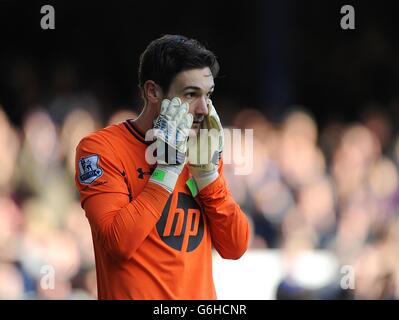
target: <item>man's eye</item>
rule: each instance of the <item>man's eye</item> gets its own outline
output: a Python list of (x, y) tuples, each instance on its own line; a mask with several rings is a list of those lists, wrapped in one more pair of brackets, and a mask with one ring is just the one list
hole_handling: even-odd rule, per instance
[(192, 98), (195, 97), (195, 93), (193, 92), (189, 92), (188, 94), (187, 92), (185, 96), (188, 98)]

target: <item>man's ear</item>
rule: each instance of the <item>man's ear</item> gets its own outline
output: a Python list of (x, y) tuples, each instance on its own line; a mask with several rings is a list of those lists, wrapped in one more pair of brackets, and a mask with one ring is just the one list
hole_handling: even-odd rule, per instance
[(144, 84), (143, 88), (144, 94), (144, 95), (149, 103), (153, 104), (157, 104), (161, 102), (162, 96), (162, 90), (159, 85), (157, 85), (154, 81), (150, 80), (147, 80)]

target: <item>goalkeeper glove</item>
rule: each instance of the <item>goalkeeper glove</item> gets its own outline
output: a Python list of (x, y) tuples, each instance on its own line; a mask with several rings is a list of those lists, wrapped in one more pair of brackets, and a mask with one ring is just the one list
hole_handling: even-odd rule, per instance
[(223, 134), (223, 128), (219, 117), (210, 99), (208, 99), (208, 113), (205, 117), (201, 125), (201, 129), (208, 129), (206, 130), (201, 130), (197, 136), (189, 139), (188, 154), (189, 168), (197, 187), (198, 191), (200, 191), (215, 180), (218, 178), (218, 164), (223, 148), (224, 139)]
[(150, 178), (150, 181), (164, 187), (167, 191), (172, 192), (175, 186), (177, 180), (184, 166), (187, 148), (187, 141), (189, 133), (193, 120), (193, 116), (188, 112), (189, 108), (188, 103), (182, 103), (180, 99), (176, 97), (171, 100), (165, 99), (162, 102), (160, 115), (154, 121), (154, 126), (156, 139), (157, 155), (157, 166)]

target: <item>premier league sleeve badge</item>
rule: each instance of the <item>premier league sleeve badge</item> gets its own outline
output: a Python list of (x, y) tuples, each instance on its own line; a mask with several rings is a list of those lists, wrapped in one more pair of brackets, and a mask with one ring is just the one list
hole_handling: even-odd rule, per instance
[(89, 156), (80, 158), (78, 165), (79, 167), (79, 179), (81, 184), (90, 184), (97, 179), (102, 176), (103, 172), (103, 171), (99, 166), (98, 164), (99, 160), (99, 156), (95, 154)]

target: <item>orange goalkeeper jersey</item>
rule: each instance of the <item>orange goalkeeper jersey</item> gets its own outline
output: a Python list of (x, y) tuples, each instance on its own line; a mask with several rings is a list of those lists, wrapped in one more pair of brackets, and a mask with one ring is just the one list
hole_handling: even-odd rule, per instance
[(91, 227), (94, 246), (99, 299), (217, 299), (212, 274), (212, 245), (222, 257), (229, 259), (239, 259), (247, 249), (249, 236), (249, 225), (246, 217), (232, 197), (222, 175), (222, 162), (219, 169), (220, 177), (193, 198), (186, 183), (190, 176), (187, 165), (182, 171), (172, 195), (155, 183), (147, 182), (156, 165), (149, 165), (145, 159), (145, 151), (149, 144), (129, 120), (117, 125), (112, 125), (89, 135), (82, 139), (76, 149), (76, 170), (75, 181), (80, 194), (80, 199)]

